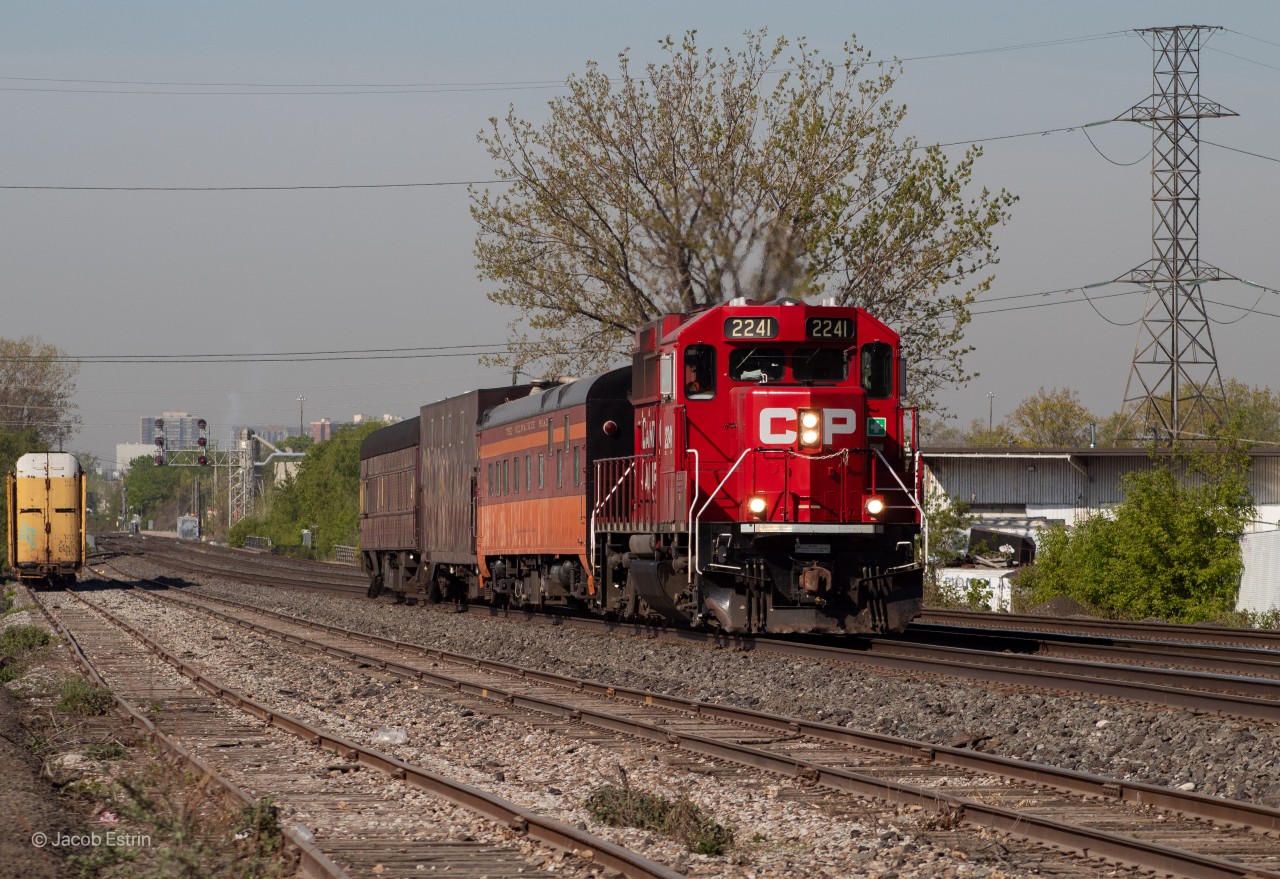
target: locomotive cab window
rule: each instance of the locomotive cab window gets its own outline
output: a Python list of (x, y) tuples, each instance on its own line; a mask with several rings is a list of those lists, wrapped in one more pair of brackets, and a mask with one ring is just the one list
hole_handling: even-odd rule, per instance
[(716, 366), (715, 347), (705, 344), (696, 344), (686, 347), (684, 354), (684, 365), (683, 376), (685, 397), (689, 399), (712, 399), (715, 394), (715, 370)]
[(848, 356), (845, 350), (838, 348), (802, 348), (796, 350), (792, 356), (792, 373), (795, 380), (801, 382), (836, 382), (845, 380), (848, 376)]
[(889, 344), (882, 342), (872, 342), (862, 346), (860, 362), (861, 367), (860, 376), (861, 386), (869, 398), (886, 398), (892, 395), (893, 377), (893, 351)]
[(782, 381), (785, 374), (785, 356), (780, 348), (736, 348), (729, 353), (729, 370), (730, 378), (737, 381), (765, 383)]

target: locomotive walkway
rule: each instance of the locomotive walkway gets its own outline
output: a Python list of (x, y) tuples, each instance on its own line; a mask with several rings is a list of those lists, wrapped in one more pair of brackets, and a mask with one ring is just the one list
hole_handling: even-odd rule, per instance
[(918, 742), (577, 680), (373, 637), (204, 596), (146, 593), (151, 599), (197, 611), (316, 652), (486, 700), (505, 711), (519, 709), (551, 715), (572, 724), (627, 735), (809, 781), (817, 785), (895, 803), (916, 806), (948, 818), (1115, 862), (1187, 877), (1280, 876), (1280, 859), (1273, 834), (1280, 830), (1280, 810), (1062, 770), (962, 749), (931, 746)]

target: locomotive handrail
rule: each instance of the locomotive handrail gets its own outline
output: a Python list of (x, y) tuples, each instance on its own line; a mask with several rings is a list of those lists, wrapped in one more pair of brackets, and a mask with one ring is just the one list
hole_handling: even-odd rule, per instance
[(635, 466), (635, 456), (632, 456), (632, 461), (623, 472), (608, 493), (596, 504), (591, 513), (589, 525), (589, 561), (594, 575), (596, 564), (595, 556), (596, 516), (622, 485)]
[[(694, 474), (692, 491), (690, 497), (688, 529), (690, 544), (689, 551), (691, 559), (696, 551), (694, 517), (694, 508), (697, 502), (700, 480), (700, 455), (697, 449), (685, 448), (685, 454), (694, 456)], [(694, 572), (692, 563), (688, 567), (687, 582), (692, 584)]]
[(922, 526), (922, 546), (923, 556), (927, 564), (928, 556), (928, 534), (927, 515), (915, 496), (907, 488), (897, 473), (886, 459), (880, 449), (873, 447), (872, 450), (884, 465), (890, 474), (902, 489), (907, 497), (916, 508), (920, 514)]
[(729, 478), (749, 453), (756, 450), (748, 446), (741, 454), (699, 510), (693, 521), (693, 531), (690, 536), (694, 546), (693, 560), (696, 573), (702, 575), (698, 550), (697, 537), (697, 527), (701, 516), (727, 482)]

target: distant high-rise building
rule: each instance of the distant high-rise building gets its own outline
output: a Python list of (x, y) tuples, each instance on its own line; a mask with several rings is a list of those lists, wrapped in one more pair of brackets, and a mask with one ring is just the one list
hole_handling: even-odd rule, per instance
[[(200, 432), (197, 424), (199, 417), (190, 415), (184, 411), (166, 411), (157, 416), (143, 416), (140, 421), (140, 443), (150, 446), (154, 445), (155, 438), (162, 433), (165, 439), (165, 448), (170, 449), (196, 448)], [(158, 427), (156, 422), (161, 422), (162, 426)]]
[(318, 443), (328, 441), (332, 436), (332, 426), (330, 418), (324, 418), (319, 421), (310, 423), (310, 435), (314, 443)]

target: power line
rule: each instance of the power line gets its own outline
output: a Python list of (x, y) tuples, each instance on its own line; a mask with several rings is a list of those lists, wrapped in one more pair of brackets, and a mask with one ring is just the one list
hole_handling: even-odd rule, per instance
[(83, 191), (173, 192), (223, 192), (246, 191), (295, 191), (318, 190), (361, 190), (488, 185), (504, 184), (512, 181), (495, 179), (491, 180), (477, 180), (366, 184), (298, 185), (260, 186), (85, 186), (59, 185), (0, 185), (0, 190)]
[(1038, 48), (1121, 37), (1132, 36), (1132, 31), (1123, 30), (1049, 40), (980, 49), (924, 55), (895, 59), (904, 63), (909, 62), (968, 56), (1019, 50), (1031, 48)]
[[(349, 95), (458, 92), (563, 88), (566, 84), (564, 80), (537, 80), (454, 82), (358, 82), (354, 83), (314, 82), (309, 83), (142, 80), (21, 76), (0, 76), (0, 82), (60, 84), (53, 86), (0, 86), (0, 91), (16, 91), (94, 94), (197, 95)], [(1129, 31), (1107, 32), (961, 51), (896, 58), (901, 63), (1041, 48), (1129, 36)], [(142, 86), (146, 89), (89, 89), (60, 87), (72, 84), (103, 86)], [(236, 88), (242, 91), (212, 91)], [(791, 68), (781, 68), (775, 72), (782, 73)]]

